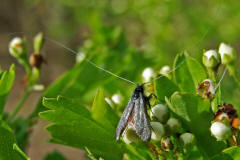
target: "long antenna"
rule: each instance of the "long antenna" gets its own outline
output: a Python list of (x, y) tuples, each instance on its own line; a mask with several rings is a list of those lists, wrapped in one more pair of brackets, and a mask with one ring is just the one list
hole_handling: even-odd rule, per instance
[(227, 67), (225, 67), (224, 71), (218, 83), (215, 88), (215, 92), (216, 92), (222, 81), (227, 71)]
[[(138, 83), (132, 81), (117, 75), (114, 73), (99, 66), (90, 60), (86, 58), (85, 59), (86, 61), (97, 68), (113, 76), (123, 80), (130, 83), (135, 85), (138, 86)], [(45, 39), (57, 45), (62, 47), (67, 50), (76, 55), (78, 54), (77, 52), (63, 44), (55, 40), (51, 39), (47, 37), (45, 37)], [(176, 70), (183, 64), (185, 63), (186, 59), (183, 61), (177, 66), (167, 73), (168, 74), (175, 71)], [(165, 75), (161, 75), (157, 77), (153, 80), (148, 82), (142, 83), (144, 84), (151, 83), (156, 80), (164, 76)]]
[[(186, 61), (186, 59), (183, 61), (174, 68), (165, 74), (167, 75), (175, 71), (179, 68), (180, 68), (180, 66), (184, 64)], [(159, 76), (148, 82), (142, 83), (145, 84), (151, 83), (160, 78), (166, 76), (164, 75), (159, 75)]]
[[(211, 28), (210, 24), (204, 33), (198, 41), (191, 47), (189, 48), (192, 49), (196, 47), (200, 44), (200, 42), (204, 40), (204, 39), (207, 35), (212, 27)], [(169, 74), (173, 72), (179, 68), (179, 67), (185, 63), (186, 59), (183, 61), (178, 65), (174, 68), (168, 72), (166, 73)], [(151, 83), (158, 79), (165, 76), (166, 75), (161, 75), (148, 82), (143, 83), (145, 84)], [(221, 78), (217, 86), (216, 87), (216, 91), (219, 86), (221, 82), (224, 77), (225, 73), (226, 73), (227, 69), (225, 69), (224, 73)], [(218, 13), (220, 10), (221, 5), (219, 4), (217, 9), (215, 15), (218, 15)]]
[[(122, 80), (135, 85), (137, 86), (139, 84), (135, 82), (127, 79), (116, 74), (99, 66), (90, 60), (86, 58), (84, 58), (86, 61), (95, 67), (109, 74)], [(62, 47), (67, 50), (76, 55), (78, 54), (77, 52), (63, 44), (53, 39), (46, 37), (43, 38), (57, 45)], [(205, 32), (198, 42), (194, 45), (193, 46), (192, 48), (195, 48), (201, 41), (205, 38), (209, 31), (211, 27), (212, 26), (208, 26), (207, 30)], [(170, 73), (175, 71), (176, 70), (182, 65), (185, 63), (186, 59), (183, 61), (177, 66), (167, 73), (167, 74), (171, 74)], [(157, 77), (151, 81), (143, 83), (144, 84), (151, 83), (156, 80), (164, 76), (165, 75), (161, 75)], [(10, 34), (22, 33), (21, 34), (25, 32), (14, 32)], [(216, 14), (216, 16), (219, 10), (220, 6), (219, 4), (218, 10), (217, 8)], [(216, 86), (218, 87), (220, 83)], [(224, 73), (225, 74), (226, 70)], [(220, 81), (221, 82), (222, 78)]]
[[(111, 72), (110, 71), (103, 68), (99, 66), (90, 60), (86, 58), (85, 59), (86, 61), (97, 68), (113, 76), (123, 80), (132, 84), (137, 85), (138, 85), (138, 84), (132, 81), (117, 75), (115, 73)], [(74, 54), (77, 55), (78, 53), (72, 49), (61, 43), (55, 40), (48, 38), (45, 37), (46, 40), (51, 41), (51, 42), (56, 44), (64, 48)]]

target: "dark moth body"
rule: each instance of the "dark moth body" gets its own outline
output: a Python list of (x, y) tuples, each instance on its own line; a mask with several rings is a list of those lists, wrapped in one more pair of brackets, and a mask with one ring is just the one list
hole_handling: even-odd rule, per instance
[(133, 127), (139, 137), (144, 141), (149, 141), (151, 137), (151, 132), (150, 119), (147, 112), (148, 98), (144, 96), (144, 90), (142, 85), (141, 85), (136, 88), (125, 109), (118, 124), (116, 131), (116, 140), (120, 139), (119, 138), (125, 130), (130, 125)]

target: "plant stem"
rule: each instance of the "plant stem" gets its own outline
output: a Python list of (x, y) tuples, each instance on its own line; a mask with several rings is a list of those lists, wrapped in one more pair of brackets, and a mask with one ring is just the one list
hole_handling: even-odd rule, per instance
[(13, 111), (9, 116), (7, 120), (7, 122), (11, 122), (13, 119), (14, 121), (14, 119), (16, 115), (22, 107), (26, 100), (30, 94), (32, 89), (31, 88), (30, 86), (28, 89), (27, 87), (27, 89), (19, 102), (16, 107)]
[(215, 83), (216, 83), (216, 72), (212, 69), (208, 68), (207, 71), (208, 69), (208, 74), (210, 79)]

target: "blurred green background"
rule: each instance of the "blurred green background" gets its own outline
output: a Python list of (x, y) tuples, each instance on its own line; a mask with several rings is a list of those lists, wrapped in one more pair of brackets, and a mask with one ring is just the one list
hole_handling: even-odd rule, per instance
[[(84, 47), (88, 45), (94, 45), (94, 54), (100, 54), (106, 47), (111, 54), (108, 65), (97, 63), (112, 71), (121, 72), (121, 75), (135, 81), (140, 82), (139, 78), (144, 67), (153, 67), (157, 72), (164, 65), (168, 65), (172, 66), (173, 61), (176, 54), (185, 50), (191, 55), (201, 61), (202, 53), (204, 49), (217, 49), (221, 41), (231, 44), (239, 54), (240, 32), (240, 1), (236, 0), (143, 0), (48, 0), (0, 0), (0, 65), (5, 69), (15, 61), (8, 53), (8, 44), (11, 38), (17, 36), (24, 35), (28, 38), (34, 36), (37, 32), (41, 31), (48, 37), (56, 40), (67, 45), (72, 49), (84, 51)], [(61, 47), (55, 45), (47, 40), (44, 51), (44, 55), (49, 63), (43, 67), (41, 79), (42, 84), (48, 85), (64, 72), (71, 68), (75, 63), (75, 56)], [(57, 146), (52, 144), (48, 150), (49, 144), (45, 142), (46, 133), (42, 129), (46, 122), (40, 122), (34, 130), (29, 151), (30, 156), (37, 160), (47, 152)], [(223, 81), (222, 93), (225, 101), (240, 107), (240, 103), (239, 99), (240, 93), (236, 88), (234, 82), (230, 77), (226, 76)], [(24, 116), (28, 116), (35, 105), (41, 93), (33, 94), (33, 98), (27, 102), (25, 109), (20, 113)], [(15, 105), (15, 100), (18, 100), (21, 88), (16, 84), (14, 93), (8, 98), (14, 101), (9, 102), (7, 110), (10, 111)], [(69, 159), (78, 159), (76, 155), (82, 155), (76, 150), (70, 150), (68, 155)], [(16, 83), (22, 80), (23, 78), (23, 69), (18, 66)], [(124, 64), (129, 64), (124, 66), (120, 60), (123, 53), (125, 58)], [(124, 82), (119, 82), (129, 89), (129, 85)], [(92, 102), (92, 96), (89, 97), (88, 103)], [(109, 81), (121, 81), (115, 79)], [(60, 148), (60, 150), (66, 150), (66, 148)], [(127, 63), (128, 57), (131, 61)], [(114, 93), (117, 90), (109, 91)], [(111, 58), (116, 59), (111, 62)]]

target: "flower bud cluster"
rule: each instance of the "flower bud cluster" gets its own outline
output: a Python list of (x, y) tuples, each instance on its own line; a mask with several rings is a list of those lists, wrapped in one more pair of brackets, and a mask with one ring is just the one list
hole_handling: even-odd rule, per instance
[[(160, 141), (161, 143), (161, 148), (165, 151), (169, 151), (173, 149), (174, 147), (171, 139), (170, 136), (174, 136), (180, 133), (181, 131), (182, 126), (180, 121), (177, 119), (173, 117), (170, 117), (170, 115), (168, 107), (162, 104), (157, 104), (151, 109), (150, 116), (151, 117), (153, 121), (151, 122), (152, 130), (152, 134), (151, 138), (152, 140), (157, 142)], [(184, 147), (187, 147), (194, 143), (195, 141), (194, 135), (190, 133), (184, 133), (180, 135), (179, 139), (181, 143)]]
[(161, 142), (161, 148), (165, 151), (169, 151), (173, 149), (173, 144), (171, 138), (170, 140), (170, 135), (180, 132), (181, 124), (179, 120), (175, 118), (170, 118), (170, 115), (169, 110), (167, 106), (162, 104), (157, 104), (151, 109), (150, 114), (150, 116), (153, 121), (151, 123), (152, 131), (151, 140), (157, 142)]
[(28, 57), (27, 52), (27, 43), (25, 39), (25, 38), (16, 37), (12, 39), (10, 43), (9, 44), (9, 50), (10, 54), (18, 60), (20, 64), (24, 65), (27, 71), (29, 66), (30, 69), (30, 66), (39, 68), (44, 61), (44, 60), (40, 52), (43, 46), (44, 40), (43, 35), (41, 32), (34, 37), (33, 43), (34, 53), (33, 53), (29, 56), (29, 60), (26, 58)]
[(27, 42), (25, 38), (16, 37), (11, 40), (9, 44), (9, 49), (10, 55), (11, 55), (18, 60), (19, 63), (24, 66), (25, 69), (27, 74), (29, 86), (30, 85), (34, 91), (39, 91), (45, 88), (41, 85), (36, 85), (37, 81), (38, 81), (39, 77), (40, 70), (39, 69), (44, 60), (40, 52), (43, 46), (44, 40), (43, 35), (41, 32), (34, 37), (33, 44), (34, 52), (29, 56), (28, 57), (27, 50)]
[(157, 74), (160, 74), (164, 76), (169, 77), (169, 73), (171, 72), (171, 68), (168, 66), (166, 65), (162, 67), (158, 73), (154, 71), (154, 69), (150, 67), (145, 68), (142, 73), (143, 82), (148, 82), (152, 80), (153, 80), (154, 76), (155, 78)]
[[(178, 139), (182, 146), (188, 148), (193, 146), (195, 142), (195, 136), (191, 133), (186, 132), (181, 134), (180, 136), (175, 136), (182, 132), (181, 129), (182, 128), (181, 123), (179, 120), (173, 117), (170, 117), (170, 113), (168, 108), (166, 105), (160, 104), (155, 104), (157, 105), (153, 106), (150, 112), (150, 117), (152, 120), (150, 123), (152, 129), (151, 140), (154, 143), (160, 143), (162, 150), (167, 152), (168, 151), (173, 150), (174, 146), (173, 142), (171, 138), (176, 137), (178, 137)], [(134, 130), (132, 126), (131, 126), (126, 129), (126, 130), (123, 136), (123, 139), (126, 144), (135, 143), (139, 141), (140, 139)]]
[(227, 140), (232, 134), (234, 129), (240, 130), (240, 118), (238, 118), (238, 115), (236, 109), (230, 104), (227, 105), (225, 104), (218, 106), (218, 111), (215, 116), (210, 129), (213, 136), (219, 141), (223, 140)]
[(235, 53), (232, 47), (231, 46), (224, 43), (221, 43), (219, 47), (218, 51), (212, 49), (208, 50), (203, 53), (203, 57), (202, 59), (203, 63), (207, 68), (211, 68), (213, 69), (215, 68), (221, 63), (225, 65), (227, 65), (229, 64), (236, 59)]

